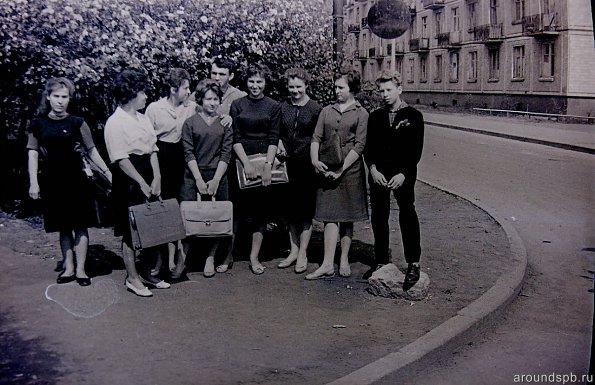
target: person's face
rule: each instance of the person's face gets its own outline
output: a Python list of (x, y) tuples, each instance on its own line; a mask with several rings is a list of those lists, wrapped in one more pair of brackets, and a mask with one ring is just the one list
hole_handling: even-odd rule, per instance
[(142, 90), (137, 93), (135, 97), (128, 103), (135, 109), (133, 110), (138, 110), (137, 111), (142, 109), (146, 106), (147, 96), (144, 90)]
[(190, 95), (190, 85), (189, 80), (185, 79), (184, 79), (181, 84), (177, 89), (177, 90), (172, 88), (173, 96), (174, 101), (175, 101), (180, 104), (186, 102), (188, 99)]
[(48, 102), (49, 101), (51, 109), (54, 113), (59, 114), (66, 112), (70, 99), (70, 95), (69, 90), (65, 87), (61, 87), (53, 90), (51, 92), (47, 97)]
[(261, 97), (263, 94), (266, 83), (265, 79), (259, 75), (255, 75), (248, 78), (247, 83), (248, 90), (251, 97)]
[(388, 106), (394, 105), (398, 101), (400, 101), (400, 96), (402, 92), (402, 87), (397, 85), (392, 81), (386, 81), (379, 84), (379, 92), (382, 98), (384, 103)]
[(334, 81), (336, 82), (335, 83), (335, 91), (336, 97), (338, 102), (344, 102), (348, 100), (350, 96), (352, 96), (351, 92), (348, 85), (347, 81), (344, 76)]
[(211, 68), (210, 79), (217, 81), (219, 85), (222, 89), (226, 89), (228, 87), (229, 81), (233, 79), (233, 74), (230, 73), (230, 69), (217, 67), (217, 64), (212, 64)]
[(306, 86), (305, 82), (301, 79), (296, 77), (291, 77), (293, 78), (289, 78), (287, 87), (292, 100), (295, 102), (302, 100), (306, 95)]
[(204, 112), (209, 115), (215, 115), (218, 108), (220, 104), (220, 99), (218, 95), (214, 92), (212, 90), (208, 90), (203, 97), (201, 106), (202, 106)]

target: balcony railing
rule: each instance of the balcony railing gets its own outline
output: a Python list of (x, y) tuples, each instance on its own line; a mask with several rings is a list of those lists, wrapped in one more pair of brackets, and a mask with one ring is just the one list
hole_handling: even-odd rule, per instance
[(356, 24), (349, 24), (348, 27), (348, 32), (351, 33), (359, 33), (360, 31), (360, 25)]
[(416, 38), (414, 39), (410, 39), (409, 44), (410, 51), (414, 52), (415, 51), (424, 51), (429, 49), (429, 39), (427, 38)]
[(356, 50), (353, 52), (353, 56), (355, 60), (360, 60), (364, 61), (367, 60), (367, 53), (365, 50), (359, 51), (360, 50)]
[(556, 35), (559, 33), (558, 30), (559, 25), (557, 13), (542, 13), (523, 17), (522, 22), (522, 30), (523, 34), (535, 36), (536, 35)]
[(457, 46), (461, 45), (462, 41), (462, 32), (460, 31), (453, 31), (449, 32), (449, 44), (452, 48), (452, 46)]
[(437, 43), (438, 47), (443, 48), (445, 48), (449, 46), (450, 44), (450, 32), (443, 32), (445, 33), (441, 33), (437, 34)]
[(364, 28), (368, 28), (368, 19), (367, 17), (363, 17), (361, 20), (361, 25), (362, 29)]
[(504, 38), (502, 30), (502, 24), (494, 24), (492, 25), (485, 25), (479, 26), (474, 28), (473, 32), (474, 40), (484, 42), (501, 42)]
[(373, 58), (379, 60), (383, 60), (385, 57), (386, 56), (384, 51), (381, 46), (380, 48), (375, 47), (373, 48), (369, 48), (368, 52), (368, 56), (369, 58)]
[(403, 41), (396, 41), (393, 48), (395, 55), (403, 55), (405, 51), (405, 42)]
[(444, 7), (445, 0), (422, 0), (422, 4), (425, 10), (426, 9), (438, 9)]

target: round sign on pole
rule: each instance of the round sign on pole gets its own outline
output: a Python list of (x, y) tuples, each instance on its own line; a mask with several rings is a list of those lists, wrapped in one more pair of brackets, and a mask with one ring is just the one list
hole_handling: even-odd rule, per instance
[(371, 7), (368, 13), (368, 25), (374, 34), (384, 39), (394, 39), (404, 34), (409, 27), (411, 20), (411, 16), (409, 7), (403, 0), (380, 0)]

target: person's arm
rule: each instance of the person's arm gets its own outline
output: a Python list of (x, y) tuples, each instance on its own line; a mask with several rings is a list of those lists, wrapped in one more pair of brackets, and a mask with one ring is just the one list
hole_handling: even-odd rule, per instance
[(319, 155), (320, 143), (324, 135), (324, 127), (325, 115), (326, 109), (323, 109), (319, 115), (317, 121), (312, 138), (310, 148), (310, 156), (312, 164), (315, 169), (317, 173), (325, 174), (328, 168), (323, 162), (319, 161)]
[(153, 180), (151, 184), (151, 191), (152, 195), (159, 196), (161, 193), (161, 177), (159, 163), (158, 159), (157, 152), (152, 152), (150, 158), (150, 162), (152, 167), (153, 175)]
[(328, 176), (334, 179), (338, 178), (357, 161), (363, 152), (366, 143), (368, 119), (369, 115), (367, 111), (363, 108), (358, 108), (358, 121), (355, 134), (355, 144), (344, 159), (342, 167), (338, 170), (334, 172), (329, 172)]
[(233, 146), (233, 150), (234, 150), (238, 158), (242, 163), (246, 177), (246, 178), (251, 179), (256, 179), (257, 177), (255, 168), (249, 160), (241, 143), (235, 143)]
[(190, 170), (195, 180), (195, 183), (199, 192), (199, 193), (204, 195), (208, 194), (208, 187), (203, 178), (198, 167), (197, 163), (195, 159), (192, 159), (187, 163)]
[(40, 195), (40, 188), (38, 182), (38, 157), (39, 155), (37, 150), (28, 149), (28, 169), (30, 185), (29, 190), (29, 196), (33, 199), (39, 199)]
[(107, 177), (110, 182), (112, 182), (112, 174), (109, 168), (103, 159), (100, 155), (96, 147), (93, 147), (88, 153), (89, 158), (97, 165), (102, 173)]
[(262, 177), (262, 186), (268, 186), (271, 184), (272, 174), (272, 165), (275, 159), (277, 151), (277, 145), (269, 145), (267, 151), (266, 159), (263, 170)]
[(386, 177), (381, 172), (377, 170), (376, 164), (379, 156), (379, 145), (378, 147), (379, 140), (378, 135), (381, 128), (378, 116), (380, 112), (377, 111), (370, 114), (368, 122), (368, 127), (366, 144), (364, 148), (364, 160), (369, 170), (373, 182), (379, 185), (386, 187), (387, 182)]
[(216, 171), (213, 178), (208, 182), (207, 183), (208, 190), (208, 194), (214, 196), (217, 192), (221, 179), (225, 174), (226, 170), (227, 172), (228, 165), (226, 162), (220, 161), (219, 160), (218, 165)]

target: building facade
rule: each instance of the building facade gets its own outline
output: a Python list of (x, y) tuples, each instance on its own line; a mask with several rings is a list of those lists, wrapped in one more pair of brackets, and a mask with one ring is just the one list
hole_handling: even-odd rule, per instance
[(405, 99), (413, 103), (459, 106), (465, 108), (478, 107), (588, 116), (595, 116), (595, 50), (590, 0), (405, 0), (410, 10), (411, 22), (407, 31), (397, 39), (382, 39), (372, 33), (367, 24), (368, 11), (377, 0), (344, 0), (344, 59), (362, 72), (363, 80), (373, 82), (377, 73), (383, 69), (397, 70), (402, 74)]

